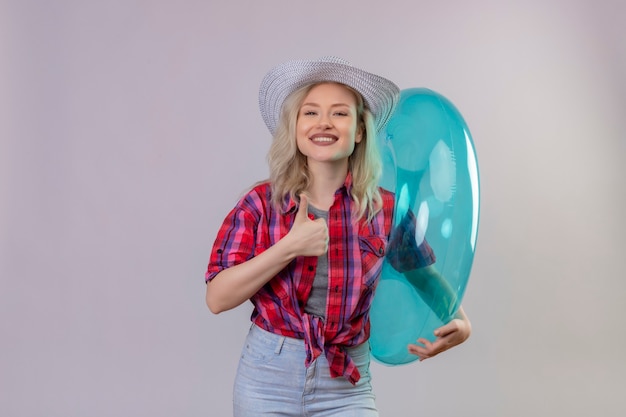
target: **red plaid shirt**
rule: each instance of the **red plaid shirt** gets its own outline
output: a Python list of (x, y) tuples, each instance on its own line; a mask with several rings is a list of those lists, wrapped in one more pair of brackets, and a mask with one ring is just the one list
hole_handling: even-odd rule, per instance
[[(354, 384), (361, 378), (357, 368), (344, 347), (356, 346), (368, 340), (370, 332), (369, 310), (380, 275), (392, 224), (394, 197), (392, 193), (381, 189), (383, 208), (370, 223), (363, 220), (354, 225), (350, 218), (355, 204), (350, 196), (351, 176), (347, 176), (345, 184), (337, 191), (328, 215), (329, 244), (328, 255), (328, 279), (329, 291), (326, 306), (326, 319), (321, 319), (304, 311), (316, 272), (317, 257), (299, 257), (295, 259), (251, 298), (254, 308), (251, 319), (258, 326), (273, 333), (294, 338), (304, 339), (307, 352), (306, 366), (323, 353), (329, 362), (332, 377), (344, 376)], [(266, 250), (287, 234), (292, 226), (297, 210), (297, 202), (287, 198), (281, 211), (276, 211), (271, 204), (271, 186), (265, 182), (251, 190), (226, 217), (219, 231), (212, 250), (205, 280), (209, 281), (226, 268), (246, 261)], [(422, 244), (416, 252), (422, 267), (434, 262), (434, 256), (428, 244)], [(412, 251), (411, 269), (415, 267), (415, 252)], [(399, 270), (404, 269), (400, 262), (394, 262), (394, 267)]]

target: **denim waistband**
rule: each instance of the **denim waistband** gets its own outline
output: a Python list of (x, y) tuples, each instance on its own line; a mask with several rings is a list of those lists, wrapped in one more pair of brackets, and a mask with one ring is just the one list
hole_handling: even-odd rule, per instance
[[(275, 334), (264, 329), (253, 323), (250, 329), (250, 335), (260, 342), (267, 345), (274, 347), (275, 353), (280, 353), (281, 349), (286, 349), (294, 351), (300, 350), (304, 351), (305, 347), (304, 340)], [(369, 341), (367, 341), (358, 346), (346, 347), (346, 351), (350, 354), (356, 354), (364, 350), (369, 350)]]

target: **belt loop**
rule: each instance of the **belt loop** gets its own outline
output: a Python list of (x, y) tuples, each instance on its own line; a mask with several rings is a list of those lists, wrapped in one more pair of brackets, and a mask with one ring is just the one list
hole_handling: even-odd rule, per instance
[(280, 354), (281, 350), (285, 340), (285, 337), (283, 336), (282, 335), (279, 339), (274, 352), (276, 355)]

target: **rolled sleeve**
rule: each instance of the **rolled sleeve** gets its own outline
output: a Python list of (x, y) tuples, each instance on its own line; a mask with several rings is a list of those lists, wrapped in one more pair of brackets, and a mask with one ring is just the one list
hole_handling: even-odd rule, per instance
[(244, 199), (229, 213), (223, 222), (219, 230), (212, 249), (209, 262), (205, 276), (205, 282), (212, 280), (217, 274), (223, 270), (251, 259), (254, 255), (258, 217)]
[(425, 267), (435, 263), (436, 259), (434, 252), (432, 248), (424, 238), (418, 243), (416, 236), (416, 216), (409, 210), (396, 227), (392, 230), (389, 241), (386, 258), (390, 265), (400, 273)]

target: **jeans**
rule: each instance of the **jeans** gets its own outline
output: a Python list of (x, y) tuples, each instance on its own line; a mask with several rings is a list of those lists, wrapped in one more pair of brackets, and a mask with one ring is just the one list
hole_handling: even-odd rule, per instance
[(358, 368), (362, 378), (353, 386), (345, 377), (331, 378), (328, 361), (322, 353), (307, 369), (304, 364), (306, 356), (303, 340), (285, 337), (273, 334), (253, 325), (248, 333), (239, 363), (234, 388), (234, 417), (265, 416), (288, 416), (325, 417), (329, 416), (356, 417), (378, 417), (369, 369), (370, 359), (369, 342), (347, 349)]

